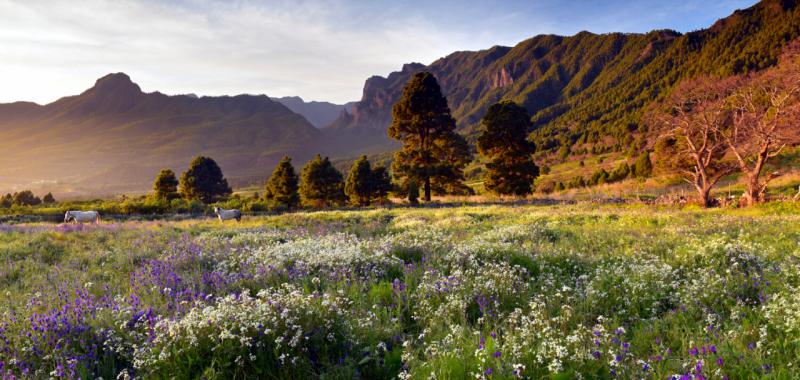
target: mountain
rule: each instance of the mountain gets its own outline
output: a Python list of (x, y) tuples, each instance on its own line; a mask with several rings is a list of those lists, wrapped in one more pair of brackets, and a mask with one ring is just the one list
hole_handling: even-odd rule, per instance
[(207, 155), (217, 160), (227, 177), (235, 184), (263, 180), (282, 156), (288, 154), (301, 161), (311, 157), (322, 144), (323, 134), (306, 120), (283, 105), (264, 96), (241, 95), (230, 97), (199, 97), (191, 95), (168, 96), (158, 92), (145, 93), (126, 74), (118, 73), (99, 78), (93, 87), (79, 95), (66, 97), (46, 105), (22, 102), (0, 105), (0, 148), (4, 153), (0, 158), (0, 185), (4, 188), (46, 180), (60, 182), (64, 188), (74, 186), (89, 191), (124, 191), (148, 189), (150, 183), (160, 168), (171, 168), (177, 172), (184, 170), (193, 156)]
[(559, 149), (576, 154), (625, 150), (641, 147), (642, 115), (647, 106), (662, 98), (682, 79), (702, 74), (729, 75), (762, 69), (775, 64), (782, 48), (787, 42), (800, 36), (800, 10), (796, 0), (765, 0), (747, 9), (738, 11), (708, 28), (684, 34), (668, 30), (658, 30), (646, 34), (614, 33), (599, 35), (583, 31), (573, 36), (539, 35), (512, 47), (496, 46), (486, 50), (455, 52), (428, 65), (409, 63), (387, 77), (372, 77), (366, 80), (361, 100), (328, 127), (325, 132), (345, 141), (350, 134), (374, 145), (374, 150), (392, 147), (385, 134), (391, 119), (391, 107), (399, 99), (404, 85), (411, 75), (422, 70), (430, 71), (437, 77), (461, 132), (469, 136), (474, 134), (487, 107), (500, 100), (509, 99), (524, 105), (534, 117), (535, 129), (532, 136), (541, 154), (551, 156)]
[(305, 102), (302, 98), (295, 96), (289, 96), (285, 97), (272, 97), (271, 99), (282, 104), (294, 112), (299, 114), (306, 118), (309, 122), (318, 128), (321, 128), (329, 125), (334, 121), (345, 111), (349, 111), (355, 102), (350, 102), (342, 105), (326, 102), (313, 101)]

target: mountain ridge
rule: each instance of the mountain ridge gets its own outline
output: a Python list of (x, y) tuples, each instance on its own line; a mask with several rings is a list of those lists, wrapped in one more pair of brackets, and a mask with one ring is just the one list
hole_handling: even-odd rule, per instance
[(357, 113), (344, 115), (326, 128), (338, 131), (354, 131), (379, 138), (391, 122), (391, 106), (399, 97), (406, 81), (417, 71), (428, 70), (437, 77), (461, 132), (469, 137), (474, 136), (486, 108), (499, 100), (512, 100), (525, 106), (533, 116), (535, 128), (531, 138), (537, 143), (540, 159), (553, 156), (559, 148), (578, 155), (593, 151), (620, 151), (643, 146), (641, 135), (645, 127), (640, 121), (646, 107), (664, 96), (682, 79), (701, 74), (729, 75), (766, 68), (775, 64), (781, 48), (790, 40), (800, 37), (800, 14), (796, 0), (764, 0), (746, 9), (738, 10), (705, 29), (684, 33), (668, 30), (656, 30), (646, 33), (614, 33), (596, 34), (584, 31), (571, 36), (539, 35), (525, 40), (512, 47), (496, 46), (483, 50), (454, 52), (427, 65), (415, 64), (410, 71), (408, 64), (384, 77), (370, 77), (365, 83), (362, 98), (352, 107)]
[(209, 96), (167, 95), (157, 92), (146, 93), (124, 73), (114, 73), (98, 79), (92, 87), (78, 95), (64, 97), (45, 105), (26, 102), (0, 104), (0, 147), (7, 153), (0, 158), (0, 177), (11, 183), (8, 187), (47, 179), (116, 191), (125, 191), (148, 188), (153, 175), (161, 168), (168, 167), (178, 171), (183, 170), (193, 156), (204, 154), (216, 158), (234, 184), (256, 180), (268, 174), (274, 164), (286, 153), (300, 160), (308, 158), (321, 147), (323, 134), (300, 115), (264, 95)]

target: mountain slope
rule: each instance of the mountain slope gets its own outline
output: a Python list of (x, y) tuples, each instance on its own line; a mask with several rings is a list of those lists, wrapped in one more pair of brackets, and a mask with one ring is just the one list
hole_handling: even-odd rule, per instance
[(295, 96), (289, 96), (285, 97), (272, 97), (271, 99), (282, 104), (294, 112), (301, 115), (317, 128), (321, 128), (329, 125), (339, 117), (343, 111), (350, 110), (354, 102), (350, 102), (342, 105), (328, 102), (311, 101), (306, 103), (302, 98)]
[(487, 107), (498, 100), (510, 99), (525, 105), (534, 117), (536, 128), (533, 136), (542, 154), (549, 154), (564, 146), (579, 154), (594, 151), (624, 150), (639, 144), (637, 140), (643, 110), (651, 103), (666, 95), (679, 80), (705, 73), (727, 75), (761, 69), (775, 64), (782, 46), (800, 35), (800, 10), (796, 0), (765, 0), (749, 9), (738, 11), (707, 29), (685, 34), (665, 30), (641, 34), (614, 33), (601, 35), (584, 32), (568, 37), (549, 35), (536, 36), (513, 47), (497, 46), (478, 52), (456, 52), (427, 65), (411, 64), (385, 78), (373, 77), (366, 81), (362, 98), (349, 113), (344, 114), (327, 128), (339, 135), (352, 134), (372, 136), (375, 141), (389, 141), (382, 137), (391, 119), (391, 106), (399, 98), (403, 86), (410, 76), (421, 70), (431, 71), (438, 79), (461, 131), (468, 135), (474, 133)]
[(66, 97), (45, 106), (28, 103), (0, 104), (0, 148), (5, 152), (0, 158), (0, 181), (3, 185), (28, 183), (42, 179), (79, 184), (88, 188), (112, 191), (146, 190), (157, 170), (166, 167), (182, 171), (194, 155), (208, 155), (217, 160), (228, 177), (234, 182), (263, 179), (283, 154), (290, 154), (300, 161), (310, 157), (320, 145), (322, 133), (301, 116), (265, 96), (197, 97), (184, 95), (170, 96), (159, 93), (145, 93), (124, 74), (112, 74), (98, 80), (94, 87), (77, 96)]

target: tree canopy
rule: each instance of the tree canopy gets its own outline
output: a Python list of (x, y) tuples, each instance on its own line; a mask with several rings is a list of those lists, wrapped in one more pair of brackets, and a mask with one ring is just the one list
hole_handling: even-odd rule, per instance
[(174, 172), (169, 169), (162, 169), (155, 178), (153, 185), (154, 195), (157, 199), (161, 199), (169, 201), (179, 197), (178, 188), (179, 183)]
[(205, 203), (211, 203), (230, 195), (232, 191), (223, 175), (221, 170), (215, 161), (209, 157), (199, 156), (191, 162), (187, 171), (182, 174), (180, 180), (180, 189), (185, 198), (200, 200)]
[(436, 78), (430, 72), (416, 73), (404, 87), (401, 99), (392, 108), (392, 122), (388, 130), (388, 136), (402, 142), (402, 147), (396, 154), (391, 168), (395, 175), (423, 185), (425, 201), (430, 201), (433, 188), (441, 193), (464, 191), (464, 179), (463, 168), (472, 159), (466, 140), (455, 132), (456, 124), (450, 113), (446, 98), (442, 94)]
[(298, 190), (298, 178), (292, 165), (291, 160), (288, 156), (284, 156), (278, 164), (267, 182), (265, 192), (265, 197), (268, 201), (272, 201), (289, 209), (295, 207), (299, 204), (300, 198)]
[(535, 150), (535, 145), (527, 139), (531, 126), (530, 116), (525, 108), (511, 101), (505, 101), (490, 106), (482, 121), (477, 143), (479, 153), (489, 161), (486, 165), (486, 170), (484, 178), (484, 187), (493, 193), (505, 195), (525, 195), (531, 193), (531, 187), (535, 179), (539, 174), (539, 169), (531, 157)]
[(344, 200), (343, 183), (342, 175), (331, 163), (328, 157), (322, 158), (318, 153), (315, 158), (308, 162), (302, 169), (299, 192), (302, 204), (308, 206), (317, 207), (321, 207), (338, 204)]

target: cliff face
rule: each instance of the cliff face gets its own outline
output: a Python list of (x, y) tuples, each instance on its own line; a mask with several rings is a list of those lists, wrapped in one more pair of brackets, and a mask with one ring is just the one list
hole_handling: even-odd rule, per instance
[(342, 114), (329, 128), (340, 131), (355, 130), (383, 135), (391, 120), (391, 106), (400, 96), (403, 86), (412, 73), (426, 69), (437, 77), (461, 131), (468, 135), (474, 132), (489, 105), (506, 98), (524, 105), (534, 117), (536, 128), (534, 139), (540, 148), (554, 150), (561, 145), (595, 144), (606, 149), (621, 149), (634, 142), (639, 130), (643, 110), (651, 103), (660, 99), (681, 79), (702, 74), (728, 75), (766, 68), (776, 63), (782, 46), (792, 39), (800, 37), (800, 15), (796, 0), (766, 0), (750, 8), (738, 11), (707, 29), (685, 34), (664, 30), (641, 34), (614, 33), (601, 35), (584, 32), (569, 37), (550, 35), (536, 36), (513, 47), (496, 46), (482, 51), (453, 53), (428, 65), (411, 64), (385, 78), (373, 77), (366, 81), (362, 99), (355, 104), (353, 113)]

